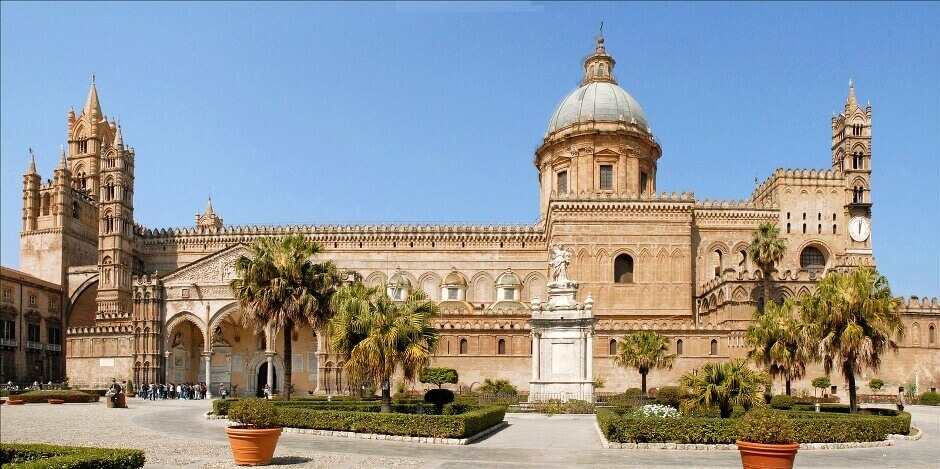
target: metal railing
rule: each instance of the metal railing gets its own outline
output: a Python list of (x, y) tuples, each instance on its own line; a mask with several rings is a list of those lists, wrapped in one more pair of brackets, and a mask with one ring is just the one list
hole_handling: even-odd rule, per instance
[(0, 346), (9, 346), (13, 347), (17, 346), (17, 340), (13, 338), (0, 338)]
[(50, 351), (61, 352), (62, 348), (63, 347), (59, 344), (53, 344), (49, 343), (51, 344), (45, 344), (45, 350)]
[(27, 341), (26, 344), (26, 348), (29, 349), (34, 349), (40, 350), (44, 349), (41, 342)]

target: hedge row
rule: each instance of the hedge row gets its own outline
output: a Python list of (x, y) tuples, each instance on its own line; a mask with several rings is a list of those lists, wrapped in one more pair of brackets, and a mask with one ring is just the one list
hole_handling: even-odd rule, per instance
[[(358, 401), (346, 400), (338, 401), (312, 400), (306, 399), (289, 401), (273, 400), (274, 405), (279, 408), (293, 408), (317, 410), (331, 410), (357, 412), (381, 412), (381, 402), (372, 400), (366, 401)], [(422, 406), (423, 413), (430, 414), (436, 413), (435, 407), (418, 399), (403, 399), (398, 401), (394, 401), (392, 405), (392, 413), (418, 414), (418, 405)], [(444, 407), (444, 414), (455, 415), (479, 408), (479, 406), (460, 402), (455, 402)], [(227, 415), (229, 406), (238, 399), (215, 399), (213, 403), (213, 413), (217, 415)]]
[(500, 406), (492, 406), (459, 415), (424, 415), (338, 411), (332, 410), (315, 410), (299, 408), (278, 408), (278, 422), (285, 427), (366, 433), (443, 438), (464, 438), (478, 433), (503, 421), (506, 409)]
[[(598, 410), (597, 419), (600, 427), (610, 441), (632, 443), (663, 442), (717, 444), (733, 443), (737, 439), (739, 419), (682, 417), (678, 418), (648, 418), (620, 415), (610, 410)], [(800, 442), (813, 443), (875, 441), (883, 440), (889, 434), (908, 434), (910, 427), (911, 414), (904, 412), (891, 416), (826, 414), (811, 412), (786, 412), (786, 416), (799, 421), (794, 424), (795, 439)]]
[(144, 451), (138, 450), (76, 447), (39, 444), (0, 444), (0, 464), (5, 469), (134, 469), (143, 467), (145, 463)]
[(49, 399), (60, 399), (67, 403), (82, 403), (97, 402), (100, 397), (96, 394), (90, 394), (75, 390), (51, 390), (47, 391), (44, 390), (40, 391), (30, 391), (16, 395), (14, 399), (22, 400), (27, 403), (45, 403)]

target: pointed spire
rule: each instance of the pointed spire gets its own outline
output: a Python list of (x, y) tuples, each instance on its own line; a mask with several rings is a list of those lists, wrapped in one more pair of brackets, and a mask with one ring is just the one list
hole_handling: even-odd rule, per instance
[(61, 154), (60, 159), (59, 168), (63, 169), (67, 169), (67, 165), (66, 154), (64, 149), (64, 145), (60, 145), (60, 150)]
[(116, 127), (114, 141), (114, 147), (121, 149), (124, 147), (121, 128), (120, 124), (118, 123)]
[(211, 195), (208, 199), (208, 202), (205, 211), (204, 215), (214, 214), (214, 211), (211, 200)]
[(90, 115), (94, 112), (95, 114), (99, 116), (102, 114), (99, 101), (95, 83), (95, 75), (92, 76), (92, 81), (89, 93), (84, 109), (85, 114)]
[(847, 109), (851, 107), (852, 108), (857, 107), (857, 102), (855, 93), (854, 88), (853, 82), (850, 78), (849, 83), (849, 94), (847, 99), (846, 104)]
[(36, 169), (35, 158), (33, 154), (31, 149), (30, 148), (30, 153), (31, 159), (29, 167), (27, 174), (33, 175), (34, 174), (38, 175), (38, 173)]

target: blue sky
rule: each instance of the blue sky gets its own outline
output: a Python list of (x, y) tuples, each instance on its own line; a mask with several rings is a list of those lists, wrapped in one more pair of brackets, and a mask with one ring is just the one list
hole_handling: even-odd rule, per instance
[(121, 119), (125, 141), (137, 150), (135, 215), (147, 227), (191, 226), (209, 196), (227, 224), (356, 221), (471, 221), (532, 223), (538, 216), (538, 184), (532, 159), (555, 105), (579, 83), (582, 59), (591, 51), (600, 20), (604, 20), (607, 49), (617, 60), (618, 82), (640, 102), (663, 149), (658, 184), (661, 190), (693, 190), (699, 198), (743, 199), (777, 167), (829, 168), (830, 116), (842, 109), (851, 77), (861, 101), (871, 100), (874, 114), (873, 197), (875, 255), (897, 294), (940, 295), (940, 163), (940, 3), (853, 3), (630, 3), (470, 4), (138, 3), (57, 4), (0, 3), (0, 196), (2, 264), (17, 267), (23, 176), (28, 164), (28, 146), (34, 149), (41, 175), (50, 177), (65, 135), (68, 106), (82, 107), (94, 72), (104, 113)]

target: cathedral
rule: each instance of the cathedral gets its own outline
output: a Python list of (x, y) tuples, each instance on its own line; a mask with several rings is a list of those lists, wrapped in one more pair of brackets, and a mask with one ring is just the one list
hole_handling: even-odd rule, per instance
[[(210, 201), (188, 229), (145, 228), (134, 219), (136, 150), (123, 140), (121, 126), (104, 115), (94, 80), (82, 110), (68, 112), (67, 145), (51, 178), (44, 181), (32, 163), (24, 176), (20, 271), (61, 286), (64, 294), (65, 370), (71, 385), (98, 388), (114, 378), (138, 383), (204, 381), (214, 390), (222, 383), (242, 395), (255, 394), (270, 380), (275, 390), (283, 379), (282, 334), (293, 334), (292, 375), (296, 393), (342, 394), (350, 392), (341, 357), (332, 354), (323, 335), (312, 329), (256, 331), (248, 328), (229, 285), (236, 274), (233, 264), (256, 238), (300, 233), (324, 246), (321, 258), (334, 261), (347, 278), (386, 288), (392, 298), (420, 288), (439, 304), (442, 314), (434, 322), (442, 337), (432, 365), (457, 368), (461, 386), (474, 388), (487, 379), (507, 379), (526, 390), (533, 375), (533, 311), (549, 294), (551, 249), (562, 244), (571, 253), (567, 276), (579, 283), (575, 301), (593, 304), (593, 321), (585, 349), (597, 393), (612, 393), (639, 386), (639, 373), (615, 366), (613, 356), (623, 335), (649, 329), (666, 336), (677, 359), (672, 369), (651, 372), (650, 387), (676, 384), (681, 375), (710, 362), (742, 357), (749, 351), (743, 335), (759, 305), (808, 292), (827, 271), (876, 265), (872, 250), (872, 107), (860, 105), (851, 82), (843, 110), (831, 122), (831, 160), (824, 169), (778, 169), (756, 187), (748, 200), (700, 200), (693, 193), (657, 192), (658, 161), (664, 154), (639, 103), (617, 83), (614, 60), (601, 37), (584, 63), (580, 86), (560, 102), (533, 157), (540, 184), (539, 221), (534, 224), (480, 226), (469, 224), (232, 226), (225, 223)], [(888, 354), (879, 372), (864, 371), (860, 383), (879, 376), (891, 387), (916, 380), (923, 391), (940, 382), (940, 346), (937, 339), (940, 311), (937, 301), (910, 297), (903, 300), (903, 318), (908, 330), (897, 354)], [(778, 225), (788, 247), (772, 278), (772, 298), (763, 298), (762, 274), (746, 251), (754, 230), (765, 221)], [(824, 373), (815, 364), (793, 388), (813, 391), (808, 381)], [(832, 375), (833, 393), (845, 395), (841, 376)]]

